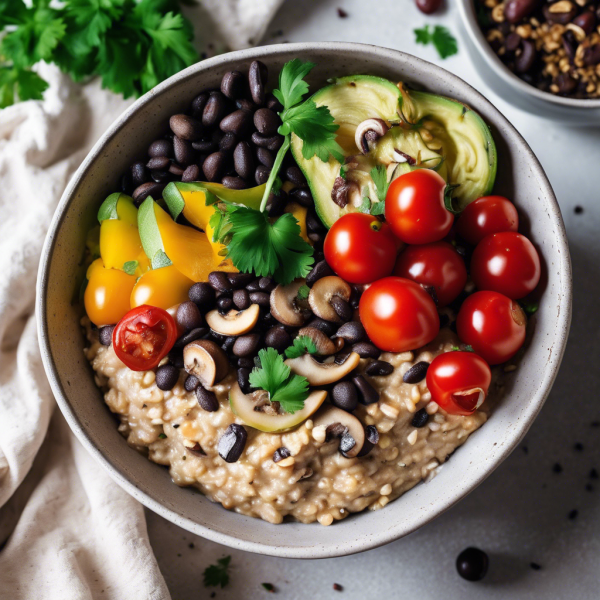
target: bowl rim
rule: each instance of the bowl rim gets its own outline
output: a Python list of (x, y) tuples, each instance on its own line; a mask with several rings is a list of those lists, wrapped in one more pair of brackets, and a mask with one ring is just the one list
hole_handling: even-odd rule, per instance
[(541, 90), (523, 81), (504, 64), (493, 50), (485, 38), (475, 16), (474, 4), (475, 0), (458, 0), (458, 6), (460, 15), (470, 37), (490, 68), (501, 77), (503, 81), (527, 95), (555, 105), (570, 109), (591, 110), (600, 108), (600, 99), (580, 99), (558, 96)]
[[(525, 140), (503, 115), (481, 94), (457, 76), (436, 65), (404, 52), (372, 45), (349, 42), (310, 42), (257, 47), (217, 56), (200, 62), (173, 76), (140, 98), (121, 114), (94, 145), (69, 182), (57, 207), (44, 243), (38, 273), (36, 296), (36, 313), (39, 341), (44, 367), (57, 402), (71, 429), (83, 445), (121, 487), (141, 503), (164, 518), (197, 535), (226, 546), (256, 553), (289, 558), (327, 558), (347, 555), (381, 546), (413, 532), (450, 508), (484, 481), (510, 454), (526, 433), (541, 409), (557, 375), (565, 349), (571, 320), (572, 280), (570, 257), (566, 234), (558, 203), (543, 168)], [(421, 516), (410, 523), (391, 523), (389, 528), (340, 543), (332, 539), (330, 544), (318, 546), (279, 546), (252, 540), (244, 540), (197, 523), (158, 501), (150, 493), (139, 488), (95, 446), (78, 415), (69, 402), (52, 357), (47, 323), (44, 318), (47, 308), (48, 275), (58, 230), (66, 218), (72, 195), (105, 144), (125, 127), (131, 115), (154, 100), (155, 96), (184, 80), (195, 77), (198, 72), (228, 64), (284, 54), (297, 54), (313, 50), (350, 54), (359, 52), (392, 62), (399, 60), (407, 61), (418, 70), (427, 71), (457, 88), (476, 96), (481, 104), (494, 114), (495, 125), (513, 136), (528, 154), (531, 175), (535, 177), (548, 200), (547, 207), (557, 221), (556, 242), (560, 249), (560, 293), (562, 297), (560, 315), (556, 328), (556, 335), (561, 347), (550, 356), (539, 385), (524, 409), (524, 413), (512, 429), (511, 436), (491, 462), (466, 485), (446, 496), (435, 509), (424, 511)]]

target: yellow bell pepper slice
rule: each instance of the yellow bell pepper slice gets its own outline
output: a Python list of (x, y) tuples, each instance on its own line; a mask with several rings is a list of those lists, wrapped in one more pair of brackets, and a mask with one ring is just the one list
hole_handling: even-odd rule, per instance
[(162, 308), (166, 310), (177, 304), (187, 301), (189, 289), (195, 282), (185, 276), (173, 265), (148, 271), (138, 280), (130, 294), (130, 307), (133, 308), (146, 304)]
[(284, 212), (292, 214), (296, 219), (300, 227), (300, 234), (303, 239), (307, 242), (312, 244), (308, 237), (307, 232), (306, 218), (308, 209), (295, 202), (292, 202), (287, 205)]

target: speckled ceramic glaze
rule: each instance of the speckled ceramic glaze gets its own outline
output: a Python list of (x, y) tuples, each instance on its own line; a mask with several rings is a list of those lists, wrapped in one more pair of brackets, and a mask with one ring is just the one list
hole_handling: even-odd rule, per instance
[[(78, 438), (124, 489), (155, 512), (192, 532), (222, 544), (248, 551), (287, 557), (310, 558), (340, 556), (369, 549), (405, 536), (442, 513), (481, 483), (512, 451), (537, 416), (557, 374), (567, 340), (571, 311), (571, 273), (569, 253), (562, 217), (550, 184), (532, 151), (510, 123), (482, 96), (457, 77), (430, 63), (397, 51), (350, 43), (312, 43), (271, 46), (227, 54), (206, 60), (169, 79), (132, 105), (113, 125), (91, 151), (66, 189), (47, 237), (38, 278), (37, 307), (40, 341), (45, 367), (60, 408)], [(507, 379), (505, 396), (484, 427), (473, 434), (430, 483), (420, 485), (381, 510), (354, 515), (329, 527), (291, 523), (276, 525), (230, 512), (204, 498), (199, 492), (172, 484), (167, 470), (128, 447), (95, 384), (93, 373), (83, 354), (84, 339), (79, 324), (82, 309), (73, 303), (86, 232), (94, 222), (99, 203), (118, 186), (119, 176), (133, 161), (145, 155), (146, 146), (160, 134), (170, 115), (185, 109), (200, 90), (217, 87), (223, 74), (234, 67), (244, 71), (256, 57), (266, 63), (274, 75), (286, 61), (296, 57), (317, 63), (309, 78), (313, 90), (325, 83), (328, 77), (370, 72), (461, 100), (478, 111), (491, 128), (498, 148), (499, 159), (496, 191), (516, 200), (524, 228), (539, 249), (544, 267), (542, 302), (533, 324), (533, 334), (518, 370)]]
[(487, 41), (477, 21), (474, 4), (480, 0), (457, 0), (458, 7), (471, 51), (471, 57), (484, 80), (498, 95), (519, 108), (551, 120), (563, 123), (584, 126), (600, 126), (600, 99), (578, 99), (562, 97), (546, 92), (526, 83), (516, 75), (500, 60)]

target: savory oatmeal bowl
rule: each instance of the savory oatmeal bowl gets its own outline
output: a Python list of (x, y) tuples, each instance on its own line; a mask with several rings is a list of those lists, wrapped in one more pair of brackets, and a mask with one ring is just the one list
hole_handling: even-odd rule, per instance
[(133, 105), (97, 143), (66, 191), (47, 239), (38, 285), (38, 313), (45, 366), (59, 404), (74, 432), (123, 487), (150, 508), (195, 533), (246, 550), (291, 557), (337, 556), (363, 550), (397, 539), (437, 516), (481, 482), (514, 448), (540, 410), (561, 362), (570, 320), (570, 263), (560, 212), (542, 168), (518, 133), (484, 98), (453, 75), (416, 58), (394, 51), (352, 44), (324, 43), (261, 48), (208, 59), (170, 79)]

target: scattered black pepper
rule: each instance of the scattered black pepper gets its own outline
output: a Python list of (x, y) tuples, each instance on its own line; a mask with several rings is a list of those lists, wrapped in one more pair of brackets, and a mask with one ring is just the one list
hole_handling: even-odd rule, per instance
[(194, 549), (195, 547), (194, 543), (192, 542), (191, 541), (188, 545), (188, 546), (190, 549)]
[(590, 479), (597, 479), (599, 478), (598, 471), (594, 468), (592, 468), (589, 473), (588, 475)]
[(531, 562), (530, 564), (530, 568), (533, 570), (538, 571), (542, 569), (541, 565), (537, 564), (539, 563)]
[(591, 492), (595, 491), (594, 490), (594, 488), (592, 484), (588, 483), (585, 487), (586, 491)]
[(574, 209), (575, 214), (579, 214), (583, 213), (584, 210), (583, 207), (578, 205), (579, 206), (575, 206)]
[(558, 463), (555, 463), (553, 466), (552, 471), (557, 474), (561, 473), (563, 470), (562, 466)]
[(338, 8), (337, 11), (339, 18), (346, 18), (348, 17), (348, 13), (343, 9), (342, 8)]
[(273, 584), (269, 583), (261, 583), (262, 587), (267, 591), (271, 593), (275, 593), (275, 588)]
[(578, 442), (574, 444), (574, 450), (579, 452), (583, 451), (584, 447), (582, 443)]
[(181, 553), (177, 553), (177, 557), (181, 557), (183, 555)]
[(145, 404), (143, 404), (142, 408), (147, 408), (147, 405)]
[(577, 509), (572, 509), (568, 514), (568, 518), (569, 520), (573, 520), (577, 519), (579, 512)]
[(590, 423), (591, 427), (596, 428), (600, 427), (600, 421), (594, 421)]
[(343, 591), (343, 586), (341, 584), (335, 583), (333, 585), (333, 589), (336, 591)]
[(214, 598), (216, 596), (216, 592), (213, 591), (212, 593), (211, 591), (210, 598)]
[(522, 447), (522, 449), (524, 453), (524, 454), (528, 454), (528, 445), (527, 447), (526, 445)]

